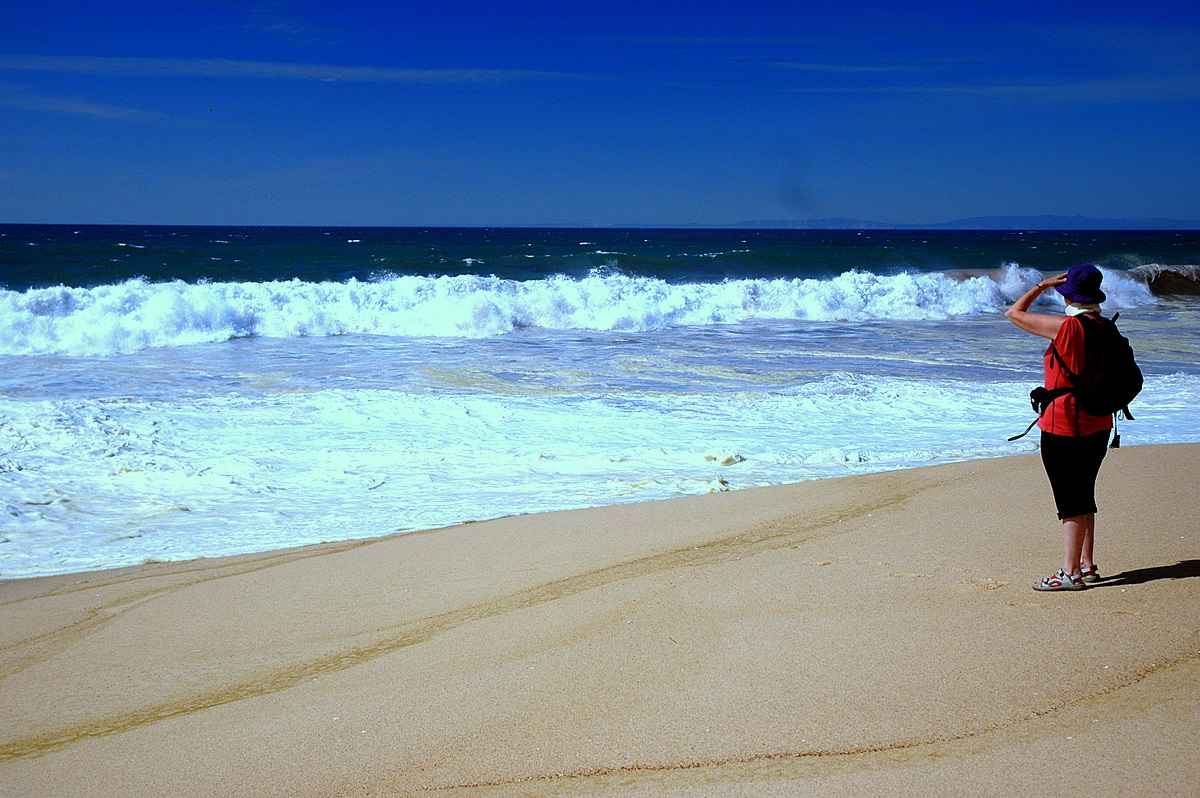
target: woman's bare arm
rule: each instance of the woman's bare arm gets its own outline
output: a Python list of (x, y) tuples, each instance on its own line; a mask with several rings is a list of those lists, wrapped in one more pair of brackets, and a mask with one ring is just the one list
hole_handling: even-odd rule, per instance
[(1066, 317), (1031, 313), (1027, 310), (1045, 289), (1061, 285), (1066, 282), (1066, 273), (1039, 282), (1021, 297), (1006, 311), (1006, 317), (1019, 328), (1035, 335), (1053, 340), (1057, 335)]

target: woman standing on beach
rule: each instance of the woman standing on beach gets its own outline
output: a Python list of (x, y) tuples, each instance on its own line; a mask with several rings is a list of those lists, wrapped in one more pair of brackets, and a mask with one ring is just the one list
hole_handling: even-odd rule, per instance
[[(1112, 416), (1094, 416), (1078, 408), (1073, 393), (1065, 393), (1052, 401), (1037, 420), (1041, 433), (1041, 457), (1052, 487), (1059, 518), (1062, 522), (1064, 556), (1062, 569), (1032, 586), (1037, 590), (1077, 590), (1101, 579), (1093, 559), (1093, 547), (1096, 506), (1095, 487), (1098, 472), (1105, 455), (1112, 426)], [(1052, 340), (1043, 358), (1045, 388), (1050, 391), (1072, 385), (1063, 366), (1075, 374), (1081, 373), (1085, 367), (1084, 328), (1080, 317), (1085, 315), (1104, 323), (1110, 323), (1099, 316), (1101, 304), (1107, 297), (1100, 287), (1102, 275), (1093, 264), (1081, 264), (1058, 276), (1043, 280), (1016, 301), (1006, 313), (1008, 319), (1024, 331)], [(1057, 316), (1029, 313), (1028, 309), (1044, 290), (1054, 287), (1066, 300), (1065, 316)]]

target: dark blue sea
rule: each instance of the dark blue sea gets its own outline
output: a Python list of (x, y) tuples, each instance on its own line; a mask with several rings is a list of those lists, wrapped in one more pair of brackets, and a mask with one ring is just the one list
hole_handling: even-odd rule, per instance
[(0, 287), (16, 291), (61, 285), (88, 288), (136, 279), (152, 282), (261, 282), (299, 280), (312, 283), (379, 280), (397, 276), (492, 276), (517, 282), (564, 276), (577, 279), (602, 271), (679, 283), (751, 279), (831, 278), (854, 269), (881, 275), (912, 272), (997, 269), (1011, 263), (1048, 273), (1082, 261), (1119, 271), (1150, 264), (1191, 265), (1200, 260), (1200, 231), (971, 231), (666, 229), (211, 227), (167, 227), (0, 225)]

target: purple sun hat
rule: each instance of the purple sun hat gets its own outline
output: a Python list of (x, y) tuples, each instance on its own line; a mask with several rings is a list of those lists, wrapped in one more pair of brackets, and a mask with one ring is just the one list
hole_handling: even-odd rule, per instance
[(1072, 266), (1067, 273), (1067, 282), (1055, 288), (1067, 301), (1082, 304), (1098, 304), (1106, 301), (1106, 294), (1101, 290), (1102, 274), (1096, 266), (1089, 263)]

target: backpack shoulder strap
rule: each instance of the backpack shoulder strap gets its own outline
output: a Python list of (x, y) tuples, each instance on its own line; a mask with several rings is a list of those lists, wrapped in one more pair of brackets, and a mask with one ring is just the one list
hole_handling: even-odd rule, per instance
[[(1089, 352), (1089, 343), (1096, 339), (1096, 335), (1088, 335), (1088, 328), (1097, 326), (1102, 323), (1088, 314), (1083, 314), (1073, 317), (1079, 321), (1084, 338), (1084, 351)], [(1058, 361), (1059, 365), (1070, 381), (1074, 383), (1078, 380), (1079, 374), (1071, 370), (1057, 349), (1052, 339), (1050, 349), (1054, 357)], [(1103, 321), (1111, 324), (1120, 314), (1116, 313), (1112, 319), (1106, 319)], [(1111, 328), (1115, 331), (1115, 325)]]
[(1078, 375), (1069, 368), (1060, 354), (1052, 340), (1050, 346), (1050, 350), (1054, 358), (1058, 361), (1059, 365), (1070, 381), (1073, 382), (1077, 379)]

